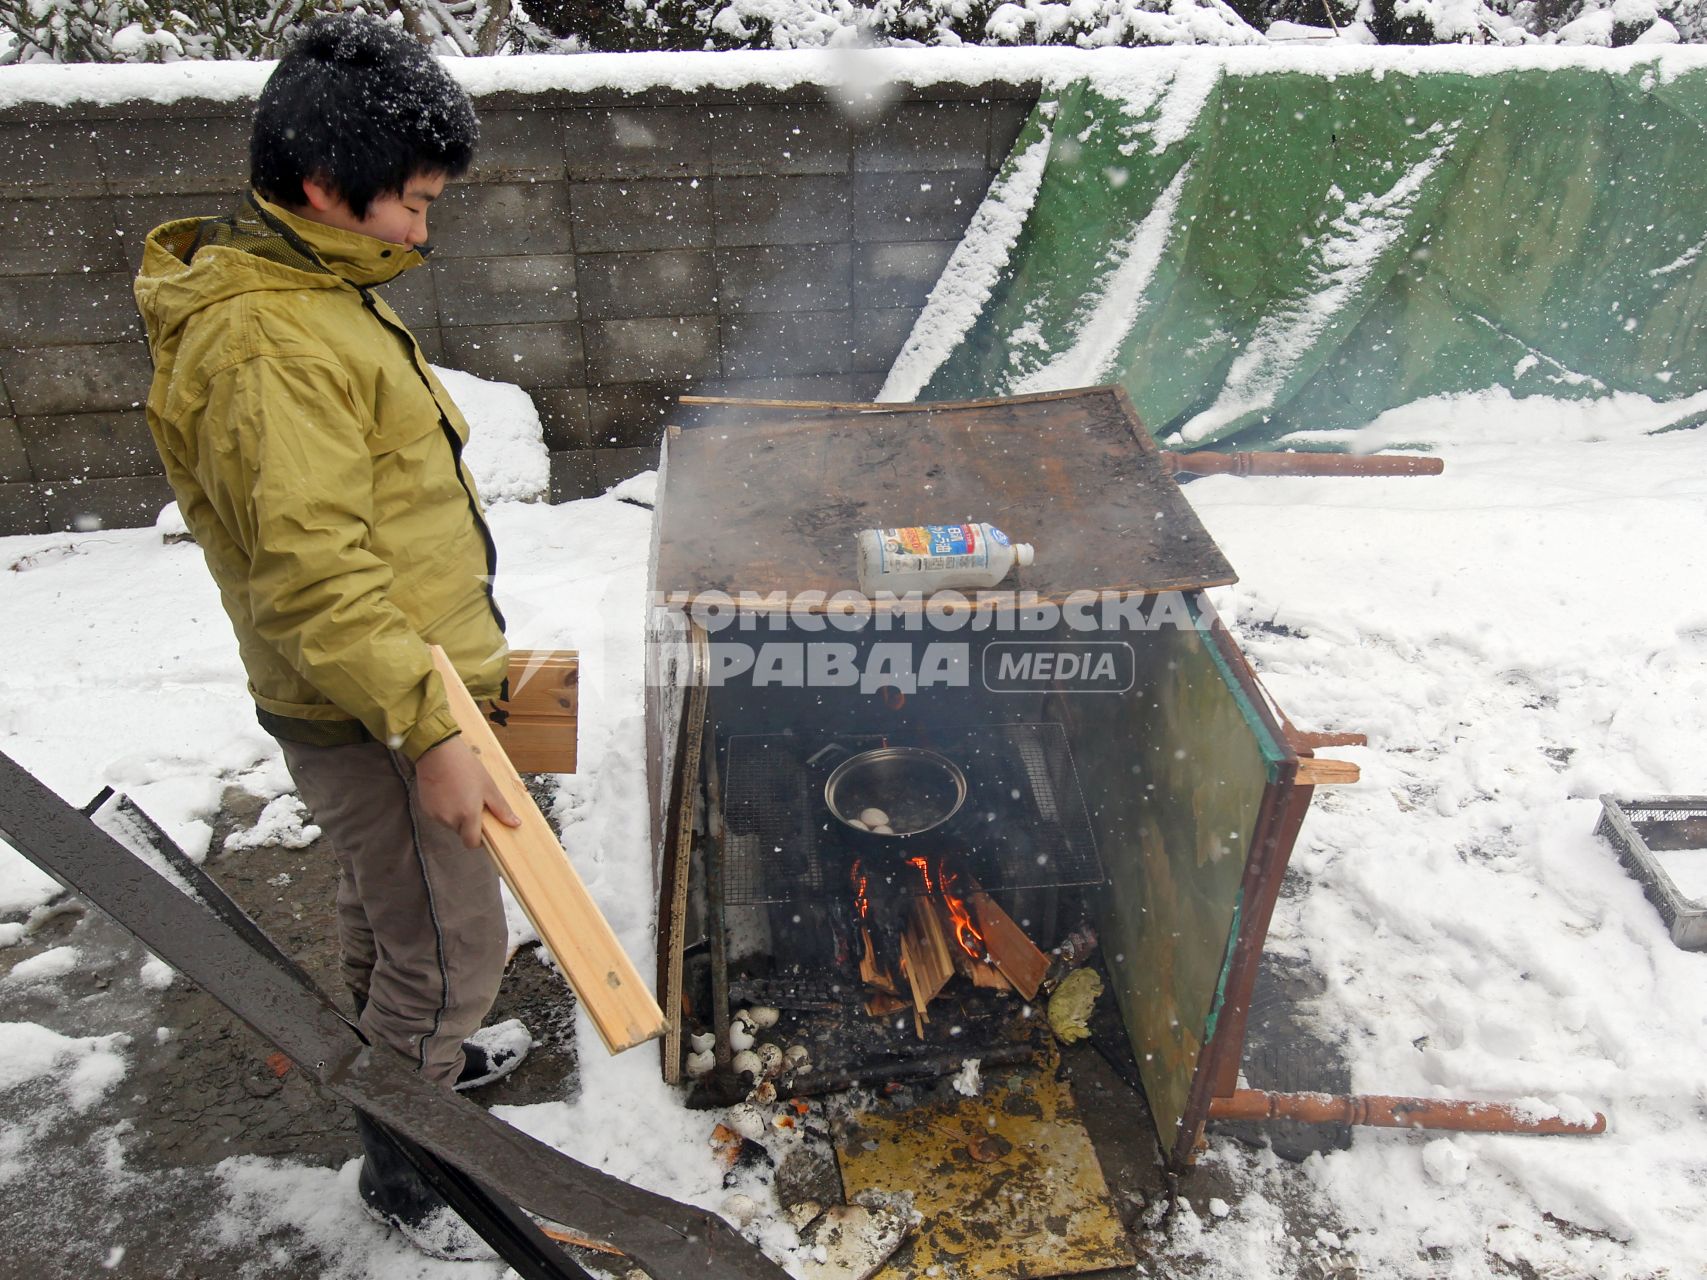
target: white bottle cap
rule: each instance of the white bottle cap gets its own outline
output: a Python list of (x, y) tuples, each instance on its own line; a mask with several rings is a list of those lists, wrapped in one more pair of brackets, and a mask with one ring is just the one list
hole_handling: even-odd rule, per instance
[(1034, 559), (1034, 551), (1031, 544), (1023, 543), (1015, 543), (1014, 548), (1016, 563), (1021, 566), (1028, 566), (1032, 564)]

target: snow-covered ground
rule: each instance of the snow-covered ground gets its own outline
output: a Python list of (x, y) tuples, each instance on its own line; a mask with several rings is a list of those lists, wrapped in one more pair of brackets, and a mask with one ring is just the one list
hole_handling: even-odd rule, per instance
[[(1549, 1276), (1707, 1275), (1707, 955), (1681, 952), (1593, 829), (1600, 794), (1707, 792), (1707, 432), (1656, 432), (1675, 415), (1644, 400), (1514, 401), (1499, 391), (1406, 407), (1359, 433), (1354, 446), (1425, 445), (1448, 460), (1443, 477), (1413, 480), (1204, 479), (1185, 491), (1242, 576), (1216, 596), (1273, 694), (1301, 727), (1366, 731), (1359, 785), (1320, 792), (1292, 860), (1300, 892), (1282, 898), (1270, 947), (1310, 958), (1329, 983), (1313, 1012), (1345, 1045), (1358, 1091), (1517, 1100), (1609, 1114), (1610, 1132), (1588, 1139), (1427, 1135), (1362, 1129), (1350, 1149), (1295, 1167), (1217, 1140), (1206, 1159), (1229, 1170), (1245, 1193), (1226, 1216), (1175, 1216), (1168, 1248), (1197, 1275), (1290, 1275), (1278, 1188), (1319, 1196), (1347, 1229), (1340, 1242), (1373, 1276), (1492, 1276), (1498, 1259)], [(197, 549), (143, 529), (0, 539), (0, 747), (79, 805), (104, 783), (123, 788), (195, 854), (204, 853), (222, 787), (234, 782), (271, 797), (289, 785), (270, 739), (255, 726), (232, 642)], [(491, 517), (505, 563), (499, 594), (517, 644), (582, 651), (581, 772), (565, 782), (557, 811), (569, 850), (642, 972), (651, 972), (650, 876), (641, 762), (642, 625), (650, 512), (613, 494), (565, 505), (496, 502)], [(683, 1110), (647, 1051), (611, 1058), (584, 1027), (577, 1098), (501, 1112), (508, 1120), (615, 1175), (717, 1208), (728, 1195), (706, 1142), (707, 1116)], [(232, 1240), (270, 1224), (295, 1226), (337, 1276), (440, 1275), (369, 1224), (354, 1207), (354, 1172), (238, 1158), (220, 1167), (227, 1198), (208, 1212)], [(30, 1084), (58, 1099), (32, 1124), (0, 1132), (0, 1188), (23, 1195), (32, 1144), (50, 1140), (53, 1108), (94, 1108), (125, 1076), (123, 1037), (67, 1038), (25, 1023), (0, 1035), (0, 1089)], [(16, 855), (0, 850), (0, 917), (21, 923), (53, 886)], [(60, 947), (13, 971), (8, 984), (50, 983), (81, 960)], [(455, 390), (475, 402), (506, 396), (469, 379)], [(502, 1269), (445, 1265), (444, 1276), (496, 1276)], [(787, 1244), (787, 1228), (759, 1226), (774, 1245)]]
[[(1329, 982), (1316, 1014), (1344, 1042), (1358, 1092), (1523, 1100), (1607, 1112), (1609, 1133), (1589, 1139), (1445, 1136), (1359, 1130), (1353, 1147), (1303, 1170), (1354, 1232), (1345, 1242), (1376, 1275), (1489, 1275), (1488, 1256), (1527, 1263), (1543, 1276), (1707, 1275), (1707, 1003), (1707, 954), (1682, 952), (1594, 829), (1601, 794), (1707, 793), (1707, 432), (1650, 433), (1675, 413), (1632, 398), (1574, 404), (1491, 393), (1408, 405), (1357, 434), (1360, 448), (1424, 443), (1447, 460), (1443, 477), (1417, 480), (1209, 479), (1186, 493), (1242, 576), (1219, 601), (1276, 699), (1302, 727), (1366, 731), (1370, 748), (1329, 752), (1362, 765), (1358, 786), (1320, 791), (1291, 863), (1302, 892), (1282, 898), (1269, 948), (1308, 956)], [(1230, 1256), (1264, 1257), (1267, 1225), (1248, 1204), (1215, 1228)], [(1223, 1149), (1217, 1155), (1251, 1169), (1252, 1158)]]

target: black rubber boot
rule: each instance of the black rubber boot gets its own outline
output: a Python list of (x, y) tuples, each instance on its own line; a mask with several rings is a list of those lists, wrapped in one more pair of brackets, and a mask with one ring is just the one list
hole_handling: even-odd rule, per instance
[(364, 1155), (358, 1182), (361, 1203), (370, 1216), (401, 1233), (414, 1247), (431, 1256), (452, 1261), (490, 1260), (496, 1256), (491, 1247), (430, 1187), (383, 1129), (358, 1111), (357, 1124)]

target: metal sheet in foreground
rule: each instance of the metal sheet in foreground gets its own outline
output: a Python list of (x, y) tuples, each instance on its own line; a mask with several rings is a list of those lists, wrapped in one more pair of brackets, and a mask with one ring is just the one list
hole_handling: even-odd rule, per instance
[(846, 1191), (911, 1192), (922, 1221), (915, 1241), (877, 1274), (876, 1280), (911, 1280), (915, 1277), (950, 1276), (963, 1280), (1077, 1275), (1136, 1265), (1087, 1131), (1079, 1119), (1070, 1087), (1048, 1067), (1001, 1073), (1002, 1084), (988, 1084), (983, 1095), (951, 1106), (933, 1105), (857, 1113), (837, 1129), (836, 1145)]

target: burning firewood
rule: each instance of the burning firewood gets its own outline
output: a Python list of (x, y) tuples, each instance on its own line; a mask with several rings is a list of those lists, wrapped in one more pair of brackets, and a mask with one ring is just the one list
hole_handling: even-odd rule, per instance
[[(860, 978), (875, 991), (866, 999), (866, 1011), (873, 1016), (885, 1016), (911, 1004), (918, 1032), (923, 1039), (928, 1006), (957, 972), (976, 988), (997, 991), (1018, 990), (1027, 999), (1035, 998), (1049, 961), (1018, 925), (973, 880), (945, 856), (934, 861), (922, 856), (905, 860), (915, 874), (904, 909), (896, 900), (897, 878), (892, 872), (876, 884), (860, 860), (853, 863), (851, 873), (856, 921), (863, 949), (859, 962)], [(882, 949), (887, 924), (904, 914), (905, 922), (899, 933), (897, 965), (887, 963)], [(904, 992), (895, 976), (896, 968), (908, 984)]]
[(944, 927), (938, 901), (934, 896), (920, 895), (913, 899), (907, 926), (902, 939), (902, 969), (908, 980), (915, 1012), (922, 1017), (926, 1012), (929, 1001), (935, 998), (954, 974), (954, 963), (947, 932)]
[(1026, 1000), (1035, 999), (1049, 966), (1049, 959), (997, 903), (973, 884), (969, 900), (994, 965)]
[(970, 982), (975, 988), (996, 991), (1012, 991), (1012, 986), (991, 962), (976, 960), (962, 948), (955, 948), (953, 955), (956, 971)]

